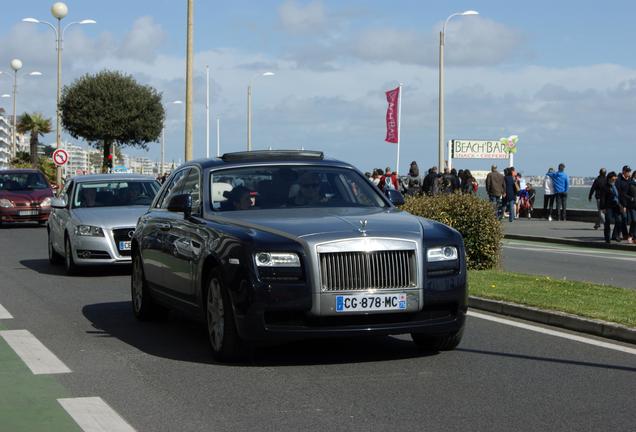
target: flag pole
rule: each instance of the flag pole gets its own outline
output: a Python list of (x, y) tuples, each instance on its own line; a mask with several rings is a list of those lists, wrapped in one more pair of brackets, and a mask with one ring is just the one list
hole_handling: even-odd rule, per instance
[(398, 100), (398, 126), (397, 149), (397, 154), (396, 167), (395, 171), (399, 174), (399, 166), (400, 152), (401, 130), (401, 113), (402, 91), (402, 83), (399, 83)]

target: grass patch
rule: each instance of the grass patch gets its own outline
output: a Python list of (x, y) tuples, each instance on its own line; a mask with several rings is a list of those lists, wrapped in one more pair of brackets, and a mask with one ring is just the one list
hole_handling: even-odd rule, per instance
[(470, 295), (496, 300), (505, 301), (544, 309), (560, 311), (585, 317), (618, 323), (630, 327), (636, 327), (636, 290), (632, 290), (585, 282), (554, 279), (549, 277), (503, 272), (490, 270), (469, 271), (468, 275)]

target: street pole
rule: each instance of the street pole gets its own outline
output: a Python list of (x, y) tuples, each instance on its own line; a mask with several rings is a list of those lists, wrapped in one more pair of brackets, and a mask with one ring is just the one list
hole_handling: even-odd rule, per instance
[[(62, 46), (61, 17), (57, 17), (57, 36), (56, 40), (57, 56), (57, 86), (56, 109), (56, 149), (61, 149), (61, 122), (60, 107), (61, 93), (62, 71)], [(61, 190), (62, 182), (62, 167), (56, 165), (56, 184), (59, 190)]]
[(209, 73), (209, 66), (206, 65), (206, 158), (209, 158), (210, 150), (210, 113), (209, 115), (210, 108), (209, 103), (210, 105), (210, 96)]
[(160, 153), (160, 166), (161, 166), (159, 175), (162, 176), (164, 172), (164, 159), (165, 139), (165, 126), (162, 126), (161, 140)]
[(251, 82), (248, 86), (247, 95), (247, 151), (252, 151), (252, 97)]
[(184, 158), (186, 162), (192, 159), (193, 117), (192, 109), (193, 99), (193, 30), (194, 0), (187, 0), (187, 44), (186, 67), (186, 87), (185, 132), (185, 145)]
[(438, 173), (443, 173), (444, 165), (444, 120), (445, 122), (444, 115), (444, 31), (440, 31), (439, 59), (439, 111), (438, 116), (439, 120), (438, 129)]
[(15, 158), (17, 154), (16, 138), (17, 116), (16, 104), (17, 94), (17, 81), (18, 71), (22, 68), (22, 64), (21, 60), (17, 59), (13, 59), (10, 63), (11, 68), (14, 70), (13, 96), (13, 114), (12, 147), (11, 149), (12, 153), (12, 157)]
[(220, 157), (220, 119), (221, 118), (217, 117), (217, 126), (216, 130), (217, 136), (217, 157)]

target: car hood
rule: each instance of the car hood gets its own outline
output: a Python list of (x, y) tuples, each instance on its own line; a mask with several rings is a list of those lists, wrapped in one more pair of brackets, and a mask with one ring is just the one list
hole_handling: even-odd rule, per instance
[(120, 206), (116, 207), (76, 208), (72, 210), (74, 220), (79, 224), (96, 226), (105, 228), (130, 227), (136, 226), (139, 217), (147, 211), (148, 206)]
[(234, 223), (277, 234), (284, 234), (295, 237), (304, 237), (339, 234), (344, 233), (358, 236), (365, 220), (366, 222), (365, 231), (367, 235), (384, 235), (388, 233), (404, 233), (421, 234), (423, 229), (422, 220), (406, 212), (393, 209), (345, 208), (329, 208), (325, 209), (308, 208), (304, 209), (252, 210), (223, 214)]
[(44, 198), (53, 196), (52, 189), (31, 189), (33, 190), (15, 191), (0, 191), (0, 198), (7, 199), (13, 202), (41, 202)]

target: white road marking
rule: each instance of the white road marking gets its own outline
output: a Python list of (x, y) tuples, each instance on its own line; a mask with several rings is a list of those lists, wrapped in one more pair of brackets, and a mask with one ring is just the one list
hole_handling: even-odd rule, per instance
[(49, 350), (33, 335), (27, 330), (8, 330), (4, 331), (0, 331), (0, 336), (2, 336), (8, 344), (24, 362), (34, 374), (45, 374), (70, 373), (71, 371), (64, 363)]
[(554, 330), (502, 318), (476, 312), (468, 311), (468, 315), (473, 317), (491, 321), (503, 324), (553, 336), (567, 339), (604, 348), (618, 351), (634, 355), (636, 355), (636, 349), (616, 344), (601, 341), (594, 339)]
[(566, 255), (578, 256), (590, 258), (598, 258), (612, 260), (620, 260), (625, 261), (636, 262), (636, 257), (627, 257), (616, 254), (609, 254), (601, 252), (573, 252), (565, 249), (545, 248), (541, 248), (532, 246), (528, 246), (522, 247), (518, 246), (504, 245), (503, 247), (507, 249), (521, 250), (544, 253), (554, 253)]
[(13, 317), (0, 303), (0, 319), (12, 319)]
[(135, 429), (131, 426), (121, 417), (103, 400), (99, 397), (85, 397), (81, 398), (65, 398), (57, 399), (60, 404), (80, 427), (85, 432), (135, 432)]

